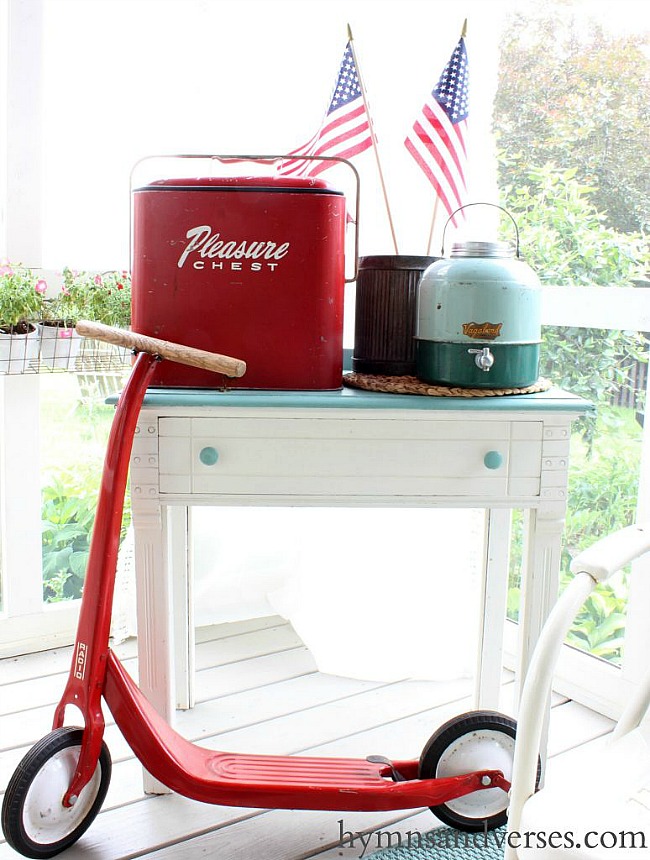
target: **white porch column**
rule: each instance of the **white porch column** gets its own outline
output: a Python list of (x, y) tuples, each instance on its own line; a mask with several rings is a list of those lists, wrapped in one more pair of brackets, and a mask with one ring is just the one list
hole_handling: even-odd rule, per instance
[(4, 188), (6, 201), (2, 252), (14, 262), (33, 267), (40, 267), (42, 254), (42, 226), (41, 211), (42, 189), (42, 86), (43, 64), (42, 56), (43, 8), (42, 0), (8, 0), (6, 28), (6, 67), (3, 75), (7, 88), (5, 138)]
[[(8, 0), (0, 9), (4, 15), (5, 65), (2, 75), (6, 88), (6, 109), (1, 128), (3, 141), (2, 188), (5, 203), (2, 224), (0, 256), (31, 267), (40, 267), (42, 259), (42, 54), (43, 0)], [(2, 435), (0, 448), (0, 535), (4, 584), (4, 610), (10, 615), (24, 615), (42, 612), (42, 591), (39, 414), (39, 382), (37, 373), (12, 376), (0, 376), (0, 416)]]

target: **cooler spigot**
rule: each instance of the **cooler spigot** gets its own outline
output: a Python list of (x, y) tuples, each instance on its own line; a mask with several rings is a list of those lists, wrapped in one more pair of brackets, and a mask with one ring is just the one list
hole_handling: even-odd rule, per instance
[(485, 372), (488, 372), (494, 364), (495, 359), (488, 346), (481, 349), (469, 349), (467, 353), (475, 355), (475, 363), (478, 368)]

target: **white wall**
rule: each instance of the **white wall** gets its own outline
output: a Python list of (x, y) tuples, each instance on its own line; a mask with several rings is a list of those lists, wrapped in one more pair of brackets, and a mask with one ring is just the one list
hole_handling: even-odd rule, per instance
[[(45, 0), (45, 110), (44, 129), (45, 203), (45, 267), (112, 268), (128, 265), (129, 172), (137, 158), (160, 153), (285, 152), (305, 142), (317, 129), (327, 106), (347, 38), (346, 23), (351, 25), (361, 72), (366, 82), (401, 253), (425, 254), (433, 201), (432, 189), (403, 146), (403, 140), (458, 41), (465, 16), (469, 17), (468, 47), (472, 104), (470, 117), (476, 143), (474, 163), (479, 200), (487, 183), (491, 187), (489, 127), (498, 48), (498, 27), (506, 2), (471, 0), (460, 5), (450, 0), (194, 0)], [(364, 197), (361, 224), (361, 253), (393, 253), (373, 155), (368, 152), (354, 160), (361, 171)]]
[[(200, 152), (283, 152), (301, 144), (316, 131), (327, 104), (347, 37), (346, 24), (351, 24), (360, 68), (367, 87), (401, 253), (425, 254), (434, 192), (403, 146), (403, 140), (455, 45), (466, 15), (469, 23), (467, 42), (470, 66), (471, 198), (494, 199), (494, 175), (490, 126), (501, 24), (508, 10), (537, 9), (535, 0), (376, 0), (44, 0), (43, 60), (44, 72), (42, 134), (32, 145), (41, 148), (44, 183), (44, 268), (121, 268), (128, 265), (129, 227), (129, 174), (137, 159), (157, 153)], [(370, 151), (354, 159), (362, 175), (361, 254), (394, 252), (373, 155)], [(609, 29), (637, 32), (650, 24), (650, 8), (644, 0), (573, 0), (571, 7), (599, 16)], [(40, 112), (39, 103), (24, 97), (22, 108), (26, 114)], [(37, 64), (40, 58), (25, 44), (24, 59)], [(0, 29), (11, 4), (0, 0)], [(40, 6), (40, 0), (19, 0), (26, 8)], [(33, 158), (31, 175), (38, 181), (39, 162)], [(440, 223), (432, 251), (439, 248)], [(0, 131), (7, 108), (0, 107)], [(39, 127), (40, 117), (29, 120), (32, 127)], [(23, 259), (26, 265), (38, 265), (39, 260)], [(0, 67), (0, 85), (5, 78), (5, 66)]]

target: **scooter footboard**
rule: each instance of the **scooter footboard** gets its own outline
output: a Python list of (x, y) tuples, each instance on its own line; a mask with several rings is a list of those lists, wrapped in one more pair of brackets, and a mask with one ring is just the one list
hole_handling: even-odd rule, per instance
[(174, 791), (193, 799), (220, 805), (258, 808), (325, 809), (345, 811), (409, 809), (435, 805), (480, 789), (486, 777), (494, 778), (494, 771), (481, 771), (445, 779), (417, 780), (417, 761), (399, 762), (400, 768), (409, 778), (399, 782), (393, 781), (390, 764), (372, 762), (365, 759), (252, 755), (216, 751), (191, 743), (174, 731), (158, 714), (113, 654), (109, 652), (104, 697), (117, 724), (134, 753), (153, 776)]

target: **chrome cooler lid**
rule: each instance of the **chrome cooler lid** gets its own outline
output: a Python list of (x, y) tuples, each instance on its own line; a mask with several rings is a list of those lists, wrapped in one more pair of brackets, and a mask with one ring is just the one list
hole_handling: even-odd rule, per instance
[(502, 242), (468, 241), (454, 243), (452, 247), (451, 257), (469, 257), (473, 258), (480, 257), (503, 258), (509, 258), (514, 257), (515, 250), (510, 243)]

